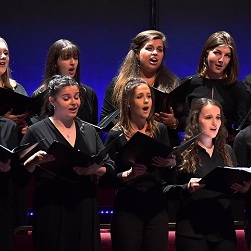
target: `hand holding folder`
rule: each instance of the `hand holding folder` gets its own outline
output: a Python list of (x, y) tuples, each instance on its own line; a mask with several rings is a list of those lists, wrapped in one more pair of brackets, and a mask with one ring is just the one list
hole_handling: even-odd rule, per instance
[(38, 145), (40, 141), (33, 144), (28, 143), (23, 145), (18, 146), (11, 150), (1, 145), (0, 146), (0, 160), (4, 162), (9, 159), (17, 158), (20, 159), (24, 158), (26, 155), (27, 154), (32, 150)]
[(79, 151), (72, 147), (55, 140), (50, 146), (47, 151), (47, 153), (52, 155), (56, 158), (54, 159), (56, 160), (41, 164), (40, 165), (42, 168), (54, 173), (55, 174), (59, 174), (65, 170), (70, 170), (75, 166), (86, 167), (91, 164), (95, 162), (95, 163), (100, 164), (105, 156), (107, 155), (112, 148), (116, 142), (122, 135), (121, 133), (116, 139), (109, 144), (98, 153), (94, 155), (90, 155), (86, 153)]
[(140, 132), (136, 132), (117, 154), (118, 167), (122, 171), (126, 171), (131, 167), (133, 163), (139, 163), (143, 164), (148, 167), (151, 167), (152, 158), (156, 156), (167, 158), (171, 154), (179, 155), (193, 143), (203, 132), (190, 139), (179, 146), (173, 148), (159, 141)]
[(201, 179), (199, 183), (207, 185), (205, 187), (205, 189), (211, 190), (223, 193), (228, 193), (232, 191), (231, 186), (234, 183), (238, 183), (242, 184), (244, 180), (245, 181), (251, 179), (251, 168), (249, 167), (223, 167), (219, 166), (221, 167), (217, 167)]
[(18, 115), (21, 114), (28, 112), (29, 112), (30, 117), (31, 116), (35, 114), (39, 114), (43, 103), (43, 97), (45, 93), (42, 93), (35, 97), (34, 98), (30, 97), (17, 93), (12, 90), (11, 90), (4, 88), (0, 88), (0, 116), (2, 116), (8, 112), (8, 111), (12, 110), (12, 114)]
[(196, 84), (191, 85), (191, 83), (192, 77), (189, 77), (186, 81), (181, 84), (170, 92), (168, 93), (162, 91), (154, 87), (153, 87), (155, 98), (155, 111), (156, 113), (163, 112), (168, 112), (171, 106), (172, 107), (174, 108), (184, 104), (187, 96), (196, 88)]

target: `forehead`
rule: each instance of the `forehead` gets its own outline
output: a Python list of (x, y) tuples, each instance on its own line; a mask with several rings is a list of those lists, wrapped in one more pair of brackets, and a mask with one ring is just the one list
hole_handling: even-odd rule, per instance
[(74, 46), (68, 46), (64, 48), (61, 50), (61, 55), (78, 55), (78, 51), (79, 53), (78, 49)]
[(208, 104), (204, 106), (201, 111), (201, 115), (212, 114), (216, 115), (220, 114), (220, 108), (218, 106), (210, 104)]
[(135, 94), (143, 92), (150, 92), (150, 89), (148, 85), (144, 83), (141, 84), (135, 88)]
[(65, 86), (60, 89), (58, 93), (59, 95), (74, 94), (79, 92), (79, 86), (77, 85), (71, 85), (69, 86)]
[(6, 50), (8, 50), (8, 47), (6, 43), (5, 42), (0, 40), (0, 48)]
[(163, 47), (163, 41), (160, 39), (149, 39), (151, 40), (147, 40), (144, 44), (144, 46), (150, 46)]
[(213, 48), (212, 50), (216, 50), (221, 51), (225, 53), (231, 53), (231, 49), (228, 45), (224, 44), (225, 45), (220, 45)]

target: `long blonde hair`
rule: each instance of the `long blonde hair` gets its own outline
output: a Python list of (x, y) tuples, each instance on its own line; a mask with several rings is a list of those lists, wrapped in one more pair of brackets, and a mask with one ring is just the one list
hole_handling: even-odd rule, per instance
[[(8, 64), (6, 71), (1, 75), (1, 79), (5, 88), (14, 89), (14, 86), (15, 88), (17, 84), (15, 80), (11, 79), (11, 71), (9, 66)], [(6, 41), (6, 40), (1, 37), (0, 38), (0, 42), (6, 43), (5, 44), (8, 50), (8, 45)]]

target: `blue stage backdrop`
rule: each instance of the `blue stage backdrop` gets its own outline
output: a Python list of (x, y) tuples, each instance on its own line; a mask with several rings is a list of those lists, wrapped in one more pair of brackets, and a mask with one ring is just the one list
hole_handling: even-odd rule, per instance
[[(12, 77), (25, 87), (30, 95), (40, 84), (43, 76), (45, 59), (49, 48), (52, 43), (61, 38), (69, 39), (76, 43), (81, 48), (81, 81), (97, 90), (99, 101), (99, 110), (101, 108), (106, 87), (116, 73), (121, 62), (127, 52), (132, 38), (141, 31), (151, 28), (151, 21), (150, 0), (42, 0), (38, 1), (34, 0), (1, 0), (1, 12), (0, 35), (6, 39), (9, 45), (11, 60)], [(157, 16), (158, 29), (166, 34), (168, 41), (168, 48), (165, 61), (167, 66), (180, 77), (195, 73), (200, 53), (205, 41), (210, 34), (219, 30), (225, 30), (231, 33), (235, 40), (237, 45), (240, 64), (240, 80), (251, 71), (251, 43), (250, 28), (251, 18), (249, 5), (249, 0), (156, 0), (158, 9)]]

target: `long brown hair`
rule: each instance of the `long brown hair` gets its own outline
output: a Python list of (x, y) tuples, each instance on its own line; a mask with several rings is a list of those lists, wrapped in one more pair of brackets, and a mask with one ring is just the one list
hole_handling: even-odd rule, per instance
[[(199, 116), (201, 112), (202, 108), (209, 104), (219, 107), (220, 111), (221, 120), (222, 122), (217, 135), (213, 140), (214, 145), (216, 149), (220, 154), (223, 157), (225, 165), (229, 166), (233, 166), (233, 164), (227, 148), (226, 141), (228, 134), (225, 125), (225, 118), (222, 111), (222, 108), (219, 102), (215, 100), (204, 98), (198, 98), (200, 99), (195, 99), (192, 103), (190, 112), (187, 120), (187, 124), (185, 134), (185, 141), (200, 133), (198, 124)], [(198, 156), (197, 141), (181, 154), (182, 164), (181, 170), (190, 173), (194, 173), (197, 167), (200, 162), (200, 160)]]
[[(144, 46), (149, 40), (161, 39), (163, 43), (163, 47), (164, 57), (166, 53), (167, 41), (165, 36), (162, 32), (155, 30), (147, 30), (141, 32), (135, 36), (132, 40), (129, 50), (120, 67), (117, 75), (115, 78), (115, 84), (113, 94), (114, 106), (117, 107), (119, 106), (119, 101), (121, 98), (121, 94), (123, 89), (127, 82), (131, 78), (140, 78), (140, 63), (137, 58), (136, 55)], [(160, 89), (164, 90), (168, 90), (169, 92), (179, 85), (179, 78), (166, 67), (162, 61), (157, 73), (157, 81)]]
[(239, 65), (237, 51), (235, 42), (231, 35), (225, 31), (218, 31), (209, 36), (209, 37), (205, 43), (204, 47), (202, 50), (200, 57), (198, 66), (197, 73), (200, 77), (205, 77), (208, 67), (207, 61), (208, 51), (213, 49), (221, 45), (228, 45), (231, 50), (231, 58), (228, 66), (226, 67), (224, 75), (225, 83), (227, 85), (229, 85), (233, 83), (237, 80), (239, 72)]
[(79, 83), (80, 83), (80, 60), (79, 62), (80, 51), (78, 46), (72, 42), (68, 40), (64, 39), (59, 39), (51, 45), (48, 52), (45, 66), (45, 70), (42, 84), (46, 90), (49, 83), (49, 82), (54, 75), (62, 74), (59, 71), (57, 64), (57, 60), (60, 58), (64, 58), (65, 56), (69, 56), (78, 58), (78, 65), (76, 69), (76, 73), (74, 77), (75, 80)]

